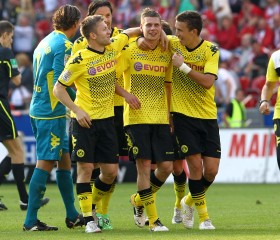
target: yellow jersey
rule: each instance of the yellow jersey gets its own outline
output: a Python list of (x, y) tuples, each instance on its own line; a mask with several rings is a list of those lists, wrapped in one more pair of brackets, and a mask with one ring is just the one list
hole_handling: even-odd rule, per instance
[[(125, 34), (120, 34), (111, 39), (111, 44), (105, 47), (104, 52), (99, 52), (88, 47), (84, 49), (78, 50), (75, 54), (71, 56), (58, 80), (62, 84), (66, 86), (70, 86), (74, 83), (77, 90), (75, 104), (88, 113), (91, 119), (102, 119), (114, 116), (114, 98), (116, 79), (116, 59), (125, 45), (127, 44), (129, 37)], [(75, 114), (71, 111), (71, 117), (76, 118)]]
[[(190, 117), (204, 119), (217, 119), (217, 108), (214, 100), (215, 92), (214, 84), (209, 90), (199, 85), (176, 67), (173, 70), (173, 75), (171, 108), (171, 112), (175, 112), (183, 114)], [(194, 70), (201, 73), (206, 73), (213, 74), (217, 78), (219, 55), (219, 48), (211, 42), (203, 40), (199, 46), (194, 49), (190, 50), (181, 44), (178, 38), (172, 35), (169, 42), (170, 44), (170, 50), (174, 53), (176, 52), (181, 54), (184, 58), (184, 63), (185, 63)]]

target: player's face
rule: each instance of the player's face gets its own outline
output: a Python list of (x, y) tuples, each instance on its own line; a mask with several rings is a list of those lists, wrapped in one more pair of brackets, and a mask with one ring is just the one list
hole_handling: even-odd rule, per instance
[(140, 27), (146, 40), (151, 41), (156, 41), (160, 39), (161, 31), (162, 31), (162, 27), (160, 19), (157, 17), (146, 17), (142, 19), (142, 22)]
[(112, 14), (109, 8), (105, 6), (103, 7), (98, 8), (96, 12), (95, 11), (95, 15), (100, 15), (104, 16), (105, 20), (105, 22), (110, 30), (111, 30), (112, 26)]
[(195, 38), (197, 38), (196, 31), (197, 30), (190, 30), (185, 22), (180, 22), (176, 21), (175, 23), (176, 35), (179, 39), (182, 45), (187, 46), (192, 46), (192, 42), (193, 43)]
[(96, 42), (101, 46), (106, 46), (110, 44), (111, 42), (110, 43), (111, 28), (110, 30), (105, 22), (106, 21), (103, 21), (99, 23), (96, 28)]
[(10, 48), (12, 48), (12, 45), (14, 32), (10, 32), (10, 33), (7, 32), (3, 34), (3, 38), (1, 39), (3, 39), (2, 43), (3, 47)]

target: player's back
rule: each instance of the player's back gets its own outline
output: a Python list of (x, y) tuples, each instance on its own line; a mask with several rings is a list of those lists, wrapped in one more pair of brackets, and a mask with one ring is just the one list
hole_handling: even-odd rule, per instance
[(65, 115), (66, 111), (65, 107), (55, 98), (52, 91), (54, 85), (64, 68), (64, 66), (68, 59), (71, 53), (72, 44), (62, 32), (58, 31), (54, 31), (51, 33), (41, 41), (37, 47), (34, 52), (33, 59), (33, 65), (34, 85), (33, 94), (30, 106), (30, 116), (37, 118), (53, 118), (62, 117)]

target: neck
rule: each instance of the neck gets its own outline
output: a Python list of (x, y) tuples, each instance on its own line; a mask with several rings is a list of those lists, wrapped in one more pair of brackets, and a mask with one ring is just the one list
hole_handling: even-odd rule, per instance
[(201, 37), (198, 36), (198, 37), (193, 40), (192, 43), (187, 46), (189, 49), (193, 49), (197, 47), (201, 42), (202, 41)]
[(105, 48), (104, 46), (92, 41), (90, 41), (89, 40), (88, 45), (90, 48), (95, 50), (96, 51), (100, 52), (104, 52)]

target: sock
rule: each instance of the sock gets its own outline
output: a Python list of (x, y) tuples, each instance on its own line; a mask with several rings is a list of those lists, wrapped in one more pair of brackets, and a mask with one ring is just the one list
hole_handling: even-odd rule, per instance
[[(94, 184), (94, 182), (96, 178), (100, 175), (100, 168), (97, 168), (92, 171), (91, 182), (91, 188)], [(103, 214), (102, 203), (102, 201), (98, 201), (100, 202), (97, 202), (95, 206), (96, 212), (98, 214)]]
[(64, 170), (60, 169), (56, 171), (56, 179), (59, 190), (63, 200), (66, 211), (66, 217), (71, 220), (75, 220), (79, 213), (77, 211), (74, 205), (75, 198), (74, 200), (74, 198), (73, 181), (70, 170)]
[(35, 168), (30, 181), (29, 186), (29, 192), (28, 207), (25, 222), (24, 224), (28, 227), (32, 227), (37, 221), (37, 212), (41, 205), (41, 200), (43, 197), (45, 193), (46, 188), (46, 184), (49, 174), (47, 171), (37, 168)]
[(9, 171), (10, 173), (12, 167), (11, 164), (11, 158), (8, 156), (7, 156), (1, 161), (0, 166), (0, 185), (5, 179), (5, 175), (9, 174)]
[[(210, 186), (213, 182), (214, 181), (210, 182), (208, 180), (207, 181), (203, 175), (201, 180), (204, 187), (204, 191), (206, 192)], [(187, 205), (192, 207), (194, 204), (192, 197), (190, 192), (189, 192), (186, 198), (186, 201), (185, 202)]]
[(17, 187), (21, 202), (28, 203), (28, 196), (25, 183), (24, 168), (24, 164), (12, 164), (12, 170)]
[(103, 198), (98, 202), (102, 202), (102, 214), (107, 214), (108, 212), (108, 208), (110, 200), (115, 188), (116, 184), (116, 179), (115, 179), (111, 186), (111, 187), (107, 193), (108, 194), (105, 194)]
[(152, 192), (151, 188), (147, 188), (149, 189), (143, 189), (145, 190), (138, 191), (138, 193), (140, 197), (144, 207), (146, 211), (147, 216), (149, 220), (149, 225), (151, 226), (158, 218), (158, 216), (155, 201)]
[(179, 209), (181, 209), (181, 205), (180, 203), (182, 199), (185, 195), (186, 189), (186, 174), (184, 170), (183, 170), (181, 174), (177, 176), (173, 174), (174, 180), (174, 190), (176, 199), (175, 202), (175, 207)]
[[(156, 193), (161, 187), (164, 183), (165, 182), (161, 182), (155, 175), (155, 172), (153, 171), (151, 171), (150, 180), (151, 190), (153, 195), (154, 201), (156, 197)], [(137, 206), (142, 206), (143, 204), (141, 203), (141, 199), (139, 195), (139, 193), (137, 193), (135, 197), (135, 202)]]
[(76, 189), (78, 197), (80, 208), (81, 210), (86, 223), (86, 224), (91, 221), (93, 221), (92, 210), (92, 189), (90, 184), (89, 182), (87, 183), (77, 183), (76, 185)]
[(104, 196), (105, 195), (107, 194), (110, 189), (112, 185), (113, 184), (107, 184), (101, 181), (99, 177), (97, 177), (92, 188), (92, 204), (96, 205), (97, 202), (101, 200)]
[(204, 186), (203, 185), (202, 180), (195, 180), (189, 179), (189, 187), (192, 197), (194, 203), (199, 216), (199, 221), (202, 222), (208, 219), (209, 219), (206, 202)]

